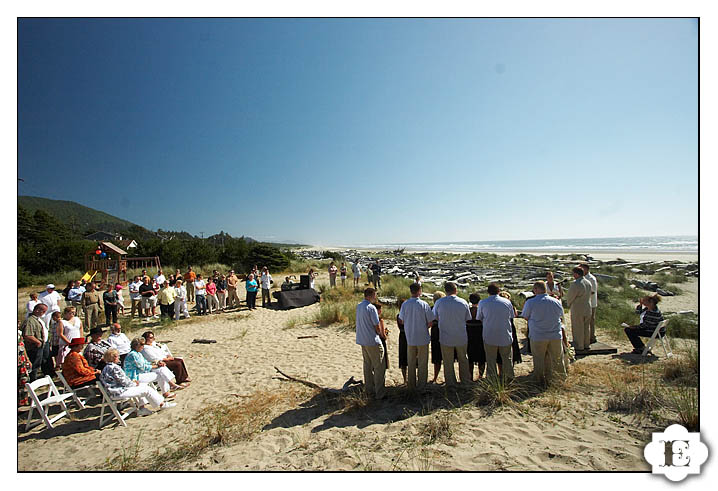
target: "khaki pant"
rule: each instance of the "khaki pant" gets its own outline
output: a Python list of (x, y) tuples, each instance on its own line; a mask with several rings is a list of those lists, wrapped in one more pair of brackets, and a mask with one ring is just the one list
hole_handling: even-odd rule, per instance
[(592, 307), (592, 309), (590, 321), (590, 343), (592, 343), (596, 342), (595, 329), (595, 320), (597, 307)]
[(590, 344), (590, 328), (591, 316), (590, 312), (586, 313), (572, 310), (570, 314), (571, 316), (571, 326), (574, 345), (576, 350), (583, 350), (588, 348)]
[[(407, 348), (407, 360), (408, 364), (407, 383), (408, 388), (412, 390), (416, 388), (422, 389), (426, 385), (428, 378), (428, 361), (429, 345), (417, 346), (408, 345)], [(418, 362), (418, 385), (417, 382), (417, 360)]]
[[(271, 298), (270, 289), (268, 289), (262, 288), (262, 305), (264, 308), (265, 304), (270, 305), (271, 305)], [(266, 300), (266, 302), (265, 303), (265, 298)]]
[(217, 294), (219, 304), (219, 308), (223, 310), (224, 309), (226, 308), (226, 303), (227, 295), (226, 290), (224, 291), (218, 291)]
[(240, 300), (237, 294), (237, 289), (235, 288), (228, 288), (228, 292), (227, 307), (231, 308), (236, 306), (238, 308), (240, 304)]
[(136, 297), (138, 298), (131, 299), (131, 318), (133, 318), (135, 314), (136, 310), (138, 312), (138, 316), (142, 318), (141, 303), (141, 297)]
[[(497, 353), (500, 353), (502, 360), (502, 372), (505, 380), (510, 380), (514, 378), (512, 354), (512, 345), (502, 346), (489, 345), (484, 342), (484, 346), (486, 355), (486, 362), (487, 366), (486, 371), (488, 377), (497, 377)], [(533, 341), (531, 344), (533, 354)]]
[(368, 395), (373, 395), (378, 399), (384, 398), (386, 392), (385, 385), (385, 369), (386, 371), (385, 358), (386, 354), (382, 345), (377, 345), (373, 346), (362, 346), (363, 364), (363, 371), (365, 387)]
[(75, 308), (76, 312), (76, 314), (75, 315), (79, 317), (81, 312), (83, 312), (82, 303), (80, 302), (71, 301), (71, 306)]
[(460, 381), (463, 386), (471, 382), (471, 377), (467, 354), (467, 345), (455, 346), (446, 346), (442, 344), (441, 346), (441, 350), (443, 362), (445, 382), (447, 386), (456, 386), (457, 383), (454, 368), (454, 351), (455, 349), (458, 360)]
[(193, 281), (188, 280), (185, 284), (187, 292), (188, 302), (194, 302), (195, 300), (195, 289)]
[[(563, 361), (563, 353), (562, 340), (531, 341), (534, 368), (533, 375), (538, 382), (547, 381), (551, 380), (554, 374), (562, 378), (566, 378), (566, 373)], [(546, 372), (547, 366), (551, 368)]]
[(216, 294), (212, 294), (214, 295), (207, 295), (206, 298), (207, 303), (209, 311), (209, 313), (215, 312), (219, 310), (219, 301)]
[(85, 307), (85, 324), (84, 329), (87, 331), (97, 326), (99, 318), (99, 314), (100, 310), (98, 304), (93, 304)]

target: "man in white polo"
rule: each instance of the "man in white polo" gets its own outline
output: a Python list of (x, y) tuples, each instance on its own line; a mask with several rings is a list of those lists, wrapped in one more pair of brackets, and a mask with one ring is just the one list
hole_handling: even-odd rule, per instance
[(381, 327), (377, 310), (373, 304), (376, 300), (376, 291), (372, 288), (367, 288), (364, 292), (364, 300), (357, 305), (356, 312), (356, 343), (362, 347), (364, 381), (367, 394), (374, 395), (376, 399), (383, 399), (385, 395), (385, 383), (386, 355), (381, 340), (386, 338), (386, 334)]
[(45, 326), (49, 326), (53, 311), (54, 312), (59, 312), (60, 310), (59, 303), (62, 297), (55, 289), (55, 284), (48, 284), (46, 287), (46, 291), (39, 294), (38, 299), (40, 303), (42, 303), (48, 307), (47, 311), (43, 317), (42, 320)]
[(141, 296), (139, 292), (139, 288), (143, 285), (143, 281), (141, 280), (140, 276), (135, 276), (133, 280), (129, 285), (129, 293), (131, 301), (131, 318), (134, 318), (135, 311), (137, 311), (139, 317), (142, 317)]
[(597, 306), (597, 280), (595, 276), (589, 272), (589, 265), (586, 263), (582, 263), (579, 267), (584, 270), (584, 278), (591, 284), (591, 294), (589, 302), (591, 308), (590, 329), (590, 338), (589, 345), (597, 342), (595, 334), (595, 321)]
[[(564, 310), (559, 300), (546, 294), (546, 285), (544, 281), (536, 281), (532, 290), (535, 296), (527, 300), (520, 315), (527, 320), (532, 351), (534, 370), (533, 375), (538, 382), (549, 381), (554, 374), (565, 378), (566, 373), (563, 361), (563, 349), (562, 345), (567, 343), (563, 326), (561, 320), (564, 314)], [(546, 361), (550, 363), (550, 371), (546, 372), (547, 365)]]
[(447, 282), (444, 288), (447, 296), (436, 301), (433, 311), (435, 318), (438, 322), (439, 334), (444, 371), (444, 375), (447, 386), (456, 386), (457, 383), (454, 368), (455, 351), (458, 360), (460, 381), (463, 386), (471, 383), (471, 378), (467, 354), (468, 338), (466, 328), (466, 322), (472, 319), (468, 303), (457, 295), (457, 285), (452, 282)]
[[(403, 325), (407, 341), (407, 354), (408, 370), (407, 385), (410, 390), (417, 388), (421, 389), (425, 387), (428, 377), (428, 348), (430, 341), (429, 329), (435, 317), (431, 308), (426, 302), (420, 299), (422, 292), (420, 284), (415, 283), (410, 285), (411, 298), (402, 303), (399, 314), (399, 320)], [(418, 360), (418, 385), (417, 382), (417, 358)]]
[(512, 343), (513, 339), (511, 321), (514, 316), (514, 310), (510, 301), (498, 295), (500, 288), (494, 283), (490, 283), (487, 290), (489, 296), (478, 303), (477, 320), (483, 321), (483, 337), (487, 368), (487, 376), (497, 378), (497, 353), (500, 353), (502, 360), (502, 373), (505, 380), (510, 380), (514, 378), (512, 354)]

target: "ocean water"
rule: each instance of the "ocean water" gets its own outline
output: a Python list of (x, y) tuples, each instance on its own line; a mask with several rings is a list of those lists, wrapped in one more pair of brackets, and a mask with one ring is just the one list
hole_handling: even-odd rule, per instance
[(528, 240), (483, 241), (390, 243), (353, 245), (353, 247), (363, 247), (375, 249), (389, 249), (404, 248), (408, 250), (433, 250), (450, 252), (485, 251), (553, 251), (571, 253), (612, 252), (616, 251), (637, 252), (647, 252), (698, 253), (698, 236), (655, 236), (653, 237), (623, 237), (566, 239)]

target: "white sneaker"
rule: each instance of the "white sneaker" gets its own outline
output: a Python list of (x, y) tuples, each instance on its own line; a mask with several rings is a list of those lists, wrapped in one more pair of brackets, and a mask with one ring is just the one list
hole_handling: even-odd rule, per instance
[(141, 407), (138, 411), (138, 415), (143, 416), (147, 416), (153, 414), (153, 411), (150, 410), (145, 407)]
[(152, 316), (154, 317), (152, 318), (159, 318), (160, 316), (156, 314)]
[(169, 402), (165, 402), (160, 408), (160, 410), (169, 409), (175, 407), (177, 404), (175, 402), (171, 402), (171, 401)]

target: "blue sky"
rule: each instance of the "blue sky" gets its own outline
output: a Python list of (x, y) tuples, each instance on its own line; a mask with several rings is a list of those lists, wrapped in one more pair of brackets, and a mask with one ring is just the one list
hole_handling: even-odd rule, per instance
[(245, 235), (268, 240), (293, 240), (314, 244), (562, 238), (637, 235), (698, 234), (698, 23), (690, 19), (337, 19), (137, 19), (119, 20), (25, 19), (18, 23), (18, 169), (20, 193), (75, 201), (151, 228)]

